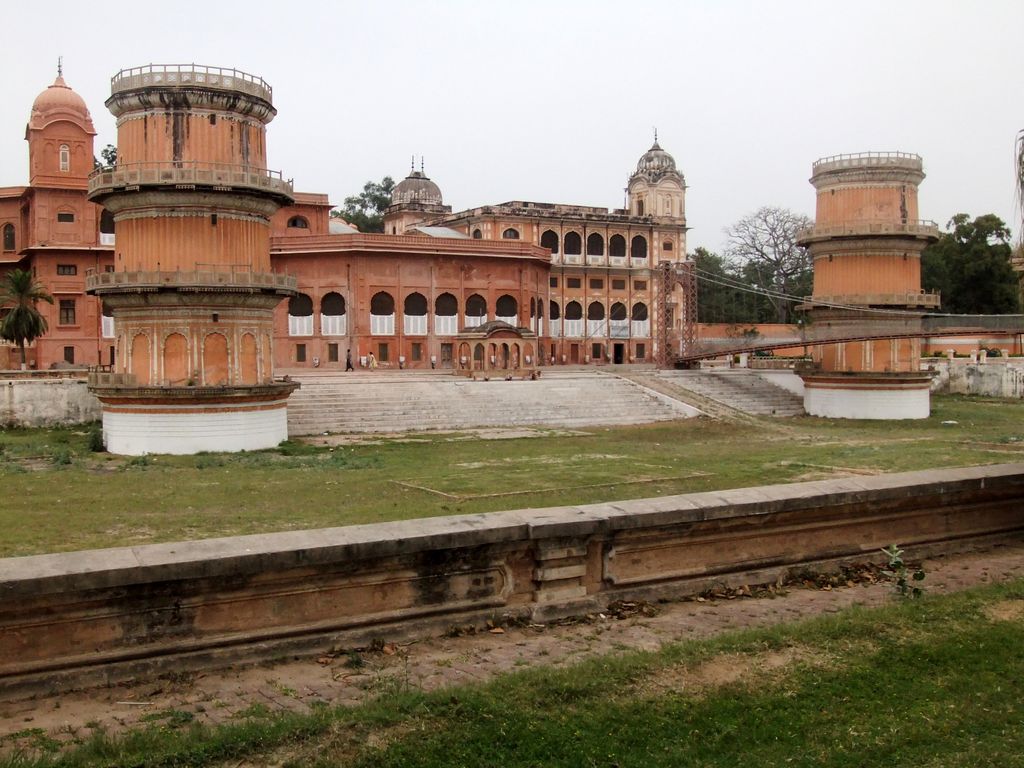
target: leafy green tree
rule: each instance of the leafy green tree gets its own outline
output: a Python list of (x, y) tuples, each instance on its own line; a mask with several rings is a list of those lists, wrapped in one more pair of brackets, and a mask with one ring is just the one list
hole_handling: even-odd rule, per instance
[[(813, 281), (813, 265), (809, 252), (796, 243), (798, 232), (813, 225), (813, 221), (806, 216), (786, 209), (766, 206), (743, 218), (725, 230), (728, 241), (726, 255), (734, 270), (742, 276), (744, 282), (775, 293), (802, 296), (810, 294)], [(766, 317), (758, 317), (759, 322), (790, 323), (792, 301), (776, 296), (764, 296), (757, 314), (762, 315), (764, 305), (770, 308), (771, 314)]]
[(1006, 224), (995, 214), (986, 214), (972, 220), (968, 214), (960, 213), (953, 216), (947, 226), (950, 231), (943, 233), (938, 241), (928, 246), (922, 254), (922, 287), (929, 291), (940, 291), (942, 295), (942, 307), (944, 311), (959, 314), (1000, 314), (1013, 313), (1019, 310), (1017, 279), (1011, 265), (1011, 233)]
[(383, 223), (384, 211), (391, 202), (391, 196), (395, 183), (391, 177), (385, 176), (380, 182), (368, 181), (364, 186), (362, 192), (357, 195), (346, 197), (342, 207), (331, 212), (332, 216), (339, 217), (356, 227), (362, 232), (376, 232), (381, 234), (384, 230)]
[(735, 323), (750, 322), (753, 315), (750, 313), (751, 297), (733, 286), (739, 278), (722, 256), (709, 251), (703, 247), (698, 247), (691, 256), (697, 269), (698, 289), (698, 318), (700, 322), (715, 323)]
[(108, 143), (100, 152), (100, 159), (94, 158), (94, 168), (112, 167), (116, 165), (117, 159), (117, 147)]
[(0, 309), (7, 311), (0, 321), (0, 338), (13, 342), (19, 347), (22, 367), (26, 364), (25, 344), (30, 343), (47, 332), (48, 326), (46, 319), (39, 311), (37, 305), (40, 300), (53, 304), (54, 300), (34, 278), (29, 270), (14, 269), (3, 276), (0, 280)]

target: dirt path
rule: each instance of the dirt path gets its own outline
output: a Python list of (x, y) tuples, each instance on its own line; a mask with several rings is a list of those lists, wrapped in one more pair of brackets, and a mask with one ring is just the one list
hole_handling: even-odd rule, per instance
[[(708, 636), (731, 629), (765, 626), (841, 610), (852, 605), (879, 605), (891, 598), (891, 586), (881, 583), (829, 587), (789, 585), (784, 590), (751, 597), (742, 595), (653, 605), (626, 605), (615, 615), (590, 616), (570, 624), (482, 629), (474, 634), (431, 638), (400, 646), (383, 643), (379, 647), (337, 655), (204, 674), (5, 704), (0, 703), (0, 738), (3, 752), (43, 737), (64, 740), (85, 736), (99, 726), (113, 733), (142, 723), (227, 722), (254, 708), (307, 712), (312, 704), (355, 705), (395, 687), (411, 686), (428, 690), (486, 679), (522, 666), (571, 664), (589, 657), (629, 649), (658, 649), (663, 643)], [(1014, 540), (989, 550), (925, 561), (926, 587), (932, 593), (952, 592), (976, 585), (1024, 577), (1024, 541)]]

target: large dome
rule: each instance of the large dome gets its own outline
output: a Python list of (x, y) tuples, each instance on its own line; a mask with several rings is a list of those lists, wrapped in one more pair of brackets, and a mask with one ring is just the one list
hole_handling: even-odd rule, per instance
[(443, 201), (441, 192), (438, 186), (421, 172), (414, 170), (404, 179), (395, 186), (392, 192), (392, 204), (416, 203), (431, 205), (442, 205)]
[(38, 95), (33, 104), (29, 124), (29, 128), (38, 129), (58, 120), (69, 120), (76, 123), (91, 133), (95, 133), (88, 108), (81, 96), (67, 86), (62, 76), (58, 75), (55, 82)]
[(669, 153), (662, 149), (656, 139), (654, 144), (639, 160), (637, 166), (637, 173), (658, 173), (677, 172), (674, 158)]

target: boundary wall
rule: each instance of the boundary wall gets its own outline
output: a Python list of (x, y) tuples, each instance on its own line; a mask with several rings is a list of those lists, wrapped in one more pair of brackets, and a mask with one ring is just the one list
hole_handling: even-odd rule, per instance
[(878, 557), (879, 548), (896, 542), (918, 555), (966, 548), (970, 542), (997, 540), (1024, 530), (1024, 462), (799, 483), (581, 506), (527, 510), (24, 557), (0, 560), (0, 700), (50, 689), (114, 683), (121, 680), (364, 645), (376, 638), (408, 638), (491, 617), (528, 617), (537, 621), (597, 610), (612, 600), (682, 596), (720, 585), (753, 584), (776, 580), (791, 568)]

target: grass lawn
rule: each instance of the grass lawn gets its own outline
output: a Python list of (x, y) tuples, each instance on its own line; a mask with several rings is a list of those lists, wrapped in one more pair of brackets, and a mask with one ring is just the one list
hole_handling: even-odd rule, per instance
[(225, 726), (205, 727), (171, 715), (121, 736), (90, 735), (63, 753), (41, 736), (19, 755), (0, 760), (6, 766), (358, 766), (392, 768), (419, 766), (607, 766), (629, 767), (730, 766), (814, 766), (862, 768), (901, 766), (1022, 766), (1024, 758), (1024, 581), (951, 595), (895, 602), (881, 609), (855, 609), (804, 622), (669, 645), (656, 652), (624, 652), (563, 669), (534, 668), (507, 675), (486, 684), (424, 693), (399, 685), (369, 703), (351, 709), (323, 706), (308, 715), (273, 715), (255, 708)]
[(1018, 461), (1024, 457), (1024, 401), (935, 396), (930, 419), (904, 422), (841, 421), (807, 418), (767, 421), (752, 427), (698, 419), (633, 427), (587, 430), (587, 434), (511, 440), (455, 440), (443, 435), (427, 435), (419, 442), (395, 441), (330, 449), (289, 443), (276, 450), (237, 454), (208, 454), (189, 457), (152, 456), (129, 459), (88, 451), (87, 429), (0, 431), (0, 479), (4, 487), (0, 513), (0, 557), (293, 529), (325, 527), (442, 515), (615, 500), (822, 478), (851, 471), (871, 473)]

